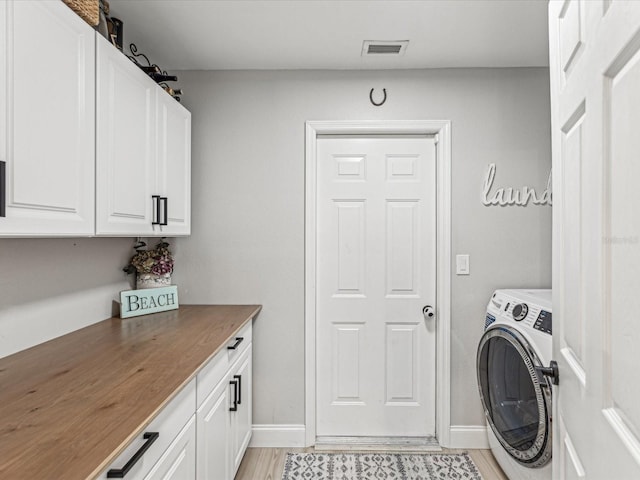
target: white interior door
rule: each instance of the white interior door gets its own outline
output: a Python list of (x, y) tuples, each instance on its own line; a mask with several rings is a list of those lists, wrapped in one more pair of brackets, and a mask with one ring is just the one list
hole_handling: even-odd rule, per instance
[(549, 14), (553, 146), (554, 202), (553, 249), (554, 357), (559, 363), (560, 383), (554, 392), (554, 479), (640, 479), (640, 382), (636, 379), (640, 339), (640, 215), (637, 210), (640, 205), (640, 134), (640, 1), (583, 1), (550, 1)]
[(435, 317), (426, 321), (422, 311), (425, 304), (435, 307), (436, 251), (436, 149), (434, 137), (319, 137), (317, 144), (317, 207), (316, 364), (317, 416), (316, 431), (318, 437), (352, 436), (381, 437), (434, 436), (435, 430)]

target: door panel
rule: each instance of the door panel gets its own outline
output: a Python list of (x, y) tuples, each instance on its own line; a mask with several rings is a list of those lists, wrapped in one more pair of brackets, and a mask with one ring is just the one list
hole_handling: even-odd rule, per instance
[(334, 323), (334, 338), (333, 343), (334, 347), (333, 360), (333, 371), (334, 385), (332, 398), (335, 405), (341, 402), (347, 404), (357, 402), (363, 403), (360, 394), (361, 388), (360, 367), (359, 362), (361, 354), (362, 332), (362, 325), (352, 324), (338, 324)]
[(435, 142), (433, 138), (402, 137), (320, 138), (318, 142), (317, 308), (317, 436), (425, 436), (435, 434), (435, 324), (426, 322), (422, 313), (423, 305), (435, 303)]
[(386, 217), (387, 225), (386, 232), (387, 236), (386, 247), (386, 292), (387, 296), (410, 295), (417, 295), (418, 280), (417, 276), (418, 268), (417, 248), (419, 211), (419, 201), (411, 200), (403, 200), (401, 201), (387, 201), (387, 212)]
[(334, 201), (338, 223), (337, 238), (338, 251), (337, 260), (337, 286), (336, 293), (343, 295), (364, 295), (365, 263), (364, 227), (365, 223), (365, 202), (357, 200), (353, 201)]
[[(250, 345), (247, 351), (246, 350), (233, 373), (232, 378), (238, 381), (237, 398), (238, 402), (237, 407), (237, 411), (231, 413), (232, 449), (232, 453), (231, 464), (233, 468), (231, 478), (235, 475), (239, 467), (251, 437), (252, 425), (252, 351)], [(233, 391), (230, 395), (234, 395)]]
[[(564, 209), (568, 212), (576, 212), (576, 214), (566, 216), (563, 223), (563, 228), (566, 236), (577, 239), (582, 237), (582, 215), (580, 207), (582, 200), (582, 168), (584, 148), (584, 136), (583, 131), (585, 115), (585, 106), (582, 102), (580, 106), (571, 116), (570, 120), (562, 127), (562, 151), (563, 155), (562, 174), (565, 181), (565, 188), (562, 193)], [(583, 352), (584, 340), (584, 316), (582, 312), (582, 298), (583, 288), (582, 281), (565, 283), (565, 308), (573, 312), (556, 330), (560, 338), (564, 356), (572, 359), (571, 365), (575, 367), (581, 378), (584, 378)], [(577, 241), (564, 251), (563, 268), (567, 271), (581, 272), (582, 250), (581, 241)]]
[(91, 235), (94, 229), (95, 87), (95, 32), (63, 4), (56, 2), (10, 1), (0, 4), (0, 49), (0, 132), (0, 161), (6, 161), (6, 218), (0, 218), (0, 234), (19, 235)]
[(197, 426), (196, 431), (197, 439), (196, 446), (197, 450), (196, 479), (212, 479), (229, 480), (231, 448), (231, 430), (229, 410), (230, 400), (228, 382), (225, 378), (212, 392), (197, 411)]
[(640, 388), (637, 381), (638, 322), (640, 279), (640, 218), (636, 212), (640, 200), (636, 181), (640, 174), (638, 125), (640, 110), (640, 3), (631, 1), (612, 2), (568, 0), (550, 2), (549, 14), (554, 190), (560, 193), (554, 205), (553, 272), (554, 318), (559, 324), (560, 335), (554, 335), (554, 356), (559, 362), (560, 384), (555, 391), (554, 430), (554, 479), (640, 478)]
[(191, 114), (172, 97), (161, 90), (157, 90), (157, 145), (159, 180), (158, 191), (167, 198), (167, 217), (168, 225), (159, 227), (160, 232), (165, 235), (190, 235), (191, 197)]
[(97, 137), (97, 185), (96, 208), (97, 216), (96, 233), (100, 235), (153, 234), (154, 230), (152, 225), (153, 207), (152, 195), (161, 195), (157, 190), (157, 171), (155, 163), (155, 104), (156, 86), (147, 76), (141, 75), (139, 69), (103, 38), (97, 38), (97, 129), (100, 133)]
[(418, 351), (418, 344), (419, 333), (417, 325), (386, 324), (385, 351), (386, 366), (385, 387), (385, 401), (389, 404), (393, 403), (397, 405), (410, 403), (417, 404), (418, 401), (416, 383)]

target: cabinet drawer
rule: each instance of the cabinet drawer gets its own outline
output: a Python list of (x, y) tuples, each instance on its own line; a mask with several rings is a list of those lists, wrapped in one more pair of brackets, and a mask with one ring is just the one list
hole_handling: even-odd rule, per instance
[(196, 418), (194, 414), (173, 442), (168, 448), (146, 477), (145, 480), (153, 480), (157, 479), (170, 480), (195, 480), (196, 476), (195, 472), (196, 466)]
[(144, 433), (158, 432), (159, 436), (149, 447), (135, 464), (131, 468), (124, 478), (128, 480), (137, 480), (145, 478), (193, 415), (196, 407), (196, 383), (195, 378), (186, 386), (132, 442), (98, 478), (105, 480), (110, 469), (122, 469), (125, 465), (148, 440), (144, 438)]
[[(232, 365), (249, 347), (252, 342), (252, 321), (249, 321), (234, 337), (229, 343), (226, 350), (229, 365)], [(232, 349), (228, 348), (230, 346), (236, 346)]]
[(207, 365), (203, 367), (197, 376), (197, 406), (200, 407), (206, 398), (216, 386), (227, 374), (229, 369), (233, 364), (247, 349), (252, 341), (252, 321), (249, 321), (227, 344), (224, 348), (209, 361)]

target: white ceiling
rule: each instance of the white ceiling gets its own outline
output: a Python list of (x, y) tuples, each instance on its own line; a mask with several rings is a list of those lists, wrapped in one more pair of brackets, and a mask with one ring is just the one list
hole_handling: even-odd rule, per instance
[[(111, 15), (124, 21), (124, 36), (126, 45), (132, 42), (155, 63), (168, 70), (200, 69), (205, 70), (248, 69), (404, 69), (458, 67), (516, 67), (548, 65), (547, 0), (201, 0), (110, 0)], [(400, 57), (361, 57), (363, 40), (410, 40), (405, 55)]]

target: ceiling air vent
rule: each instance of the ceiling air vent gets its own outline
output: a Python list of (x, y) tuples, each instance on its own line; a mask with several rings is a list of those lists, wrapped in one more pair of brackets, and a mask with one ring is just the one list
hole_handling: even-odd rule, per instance
[(409, 41), (408, 40), (398, 41), (378, 41), (368, 40), (363, 42), (363, 46), (362, 55), (365, 56), (373, 55), (396, 56), (404, 55)]

